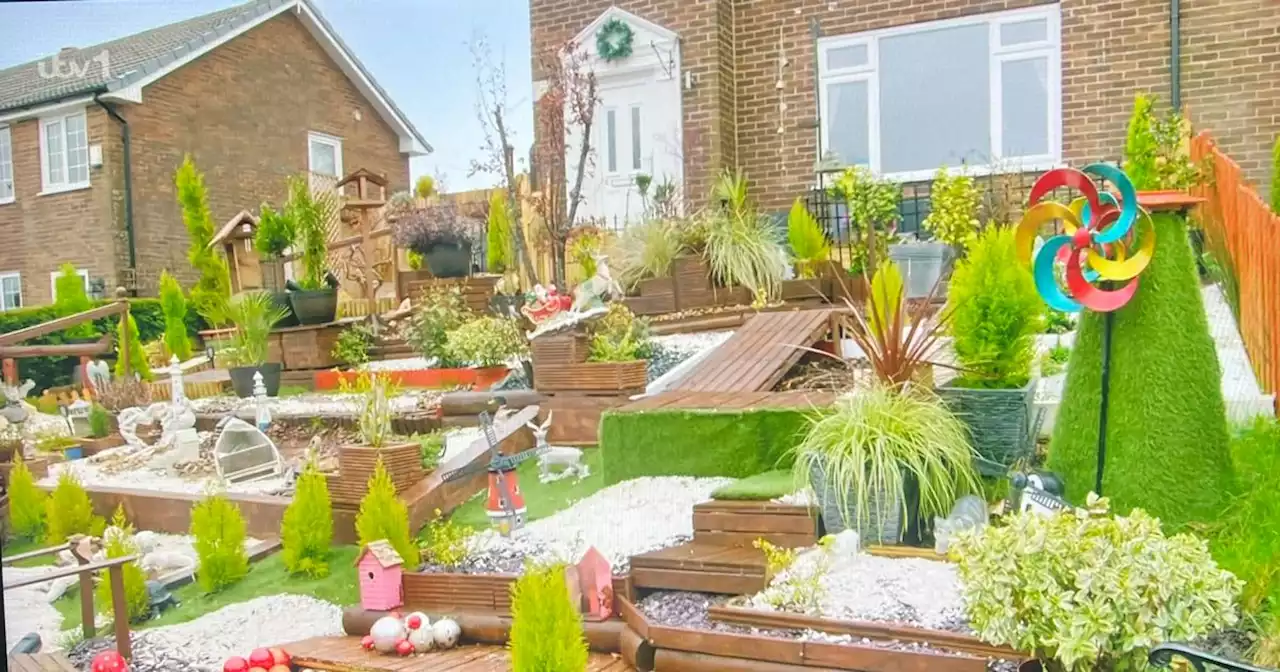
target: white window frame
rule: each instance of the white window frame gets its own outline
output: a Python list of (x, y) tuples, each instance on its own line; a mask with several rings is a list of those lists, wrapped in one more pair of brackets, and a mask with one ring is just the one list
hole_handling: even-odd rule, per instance
[[(38, 127), (41, 170), (42, 190), (39, 195), (48, 195), (89, 188), (91, 184), (92, 162), (89, 156), (89, 133), (86, 108), (80, 107), (72, 109), (63, 109), (56, 113), (40, 117)], [(67, 139), (67, 119), (79, 117), (84, 121), (86, 157), (86, 180), (79, 182), (70, 182), (70, 149)], [(57, 122), (61, 124), (63, 165), (62, 166), (62, 180), (54, 183), (50, 178), (50, 168), (47, 146), (46, 125)]]
[(317, 144), (326, 145), (333, 148), (335, 159), (335, 181), (340, 180), (344, 177), (342, 155), (342, 139), (338, 137), (318, 132), (308, 132), (307, 156), (309, 173), (315, 175), (315, 168), (312, 162), (312, 145)]
[[(619, 146), (619, 131), (620, 121), (619, 108), (615, 106), (601, 107), (603, 114), (600, 126), (600, 137), (599, 146), (604, 174), (608, 176), (613, 176), (628, 172), (621, 169), (622, 164)], [(610, 157), (609, 115), (613, 113), (613, 153)], [(614, 160), (610, 168), (610, 158)]]
[[(822, 138), (822, 155), (829, 149), (830, 122), (828, 86), (832, 84), (865, 81), (868, 87), (868, 149), (871, 171), (893, 180), (907, 182), (932, 179), (938, 167), (882, 174), (882, 149), (880, 139), (879, 41), (884, 38), (966, 25), (987, 25), (989, 30), (990, 162), (984, 165), (966, 164), (966, 174), (985, 175), (997, 172), (1046, 170), (1062, 165), (1061, 11), (1058, 3), (1021, 9), (987, 13), (820, 39), (818, 45), (819, 104)], [(1002, 99), (1002, 63), (1046, 57), (1048, 65), (1048, 154), (1032, 156), (1003, 157)], [(1004, 25), (1039, 19), (1046, 20), (1046, 40), (1004, 47), (1000, 43), (1000, 28)], [(827, 66), (827, 54), (831, 49), (860, 45), (867, 47), (868, 63), (855, 67), (832, 69)]]
[(0, 174), (8, 172), (8, 195), (0, 187), (0, 205), (14, 203), (16, 199), (16, 178), (12, 155), (12, 142), (11, 127), (7, 125), (0, 125), (0, 135), (4, 141), (0, 147)]
[[(22, 291), (21, 274), (18, 272), (0, 272), (0, 312), (20, 308), (22, 307), (21, 301)], [(10, 306), (5, 303), (5, 294), (3, 290), (3, 280), (13, 278), (18, 280), (19, 290), (19, 305), (15, 306)]]
[[(57, 292), (56, 283), (61, 274), (61, 270), (50, 272), (51, 294), (52, 300), (56, 302), (57, 296)], [(82, 277), (86, 294), (90, 292), (90, 284), (89, 271), (86, 269), (77, 269), (76, 273)]]

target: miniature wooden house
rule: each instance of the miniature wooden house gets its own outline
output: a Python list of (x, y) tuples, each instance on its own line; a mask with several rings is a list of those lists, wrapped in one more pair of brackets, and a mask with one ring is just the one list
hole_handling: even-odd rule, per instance
[(387, 540), (379, 540), (368, 544), (363, 550), (357, 562), (361, 607), (366, 610), (379, 611), (388, 611), (399, 607), (403, 604), (402, 587), (403, 560)]
[(577, 565), (577, 576), (585, 602), (586, 613), (590, 620), (606, 620), (613, 614), (613, 596), (611, 563), (593, 546), (587, 550), (582, 559)]
[[(233, 293), (257, 289), (283, 289), (283, 271), (280, 263), (262, 264), (253, 243), (258, 221), (255, 215), (246, 210), (243, 210), (223, 225), (210, 241), (209, 247), (213, 249), (221, 249), (225, 254), (230, 272)], [(279, 284), (266, 284), (274, 280)], [(268, 275), (280, 277), (264, 277)]]

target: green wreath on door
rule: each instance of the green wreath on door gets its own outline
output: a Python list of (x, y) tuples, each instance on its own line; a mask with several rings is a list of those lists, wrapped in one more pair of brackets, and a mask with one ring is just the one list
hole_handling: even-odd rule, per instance
[(607, 63), (625, 58), (632, 54), (634, 34), (632, 30), (626, 23), (619, 19), (614, 18), (607, 21), (596, 34), (596, 42), (598, 55)]

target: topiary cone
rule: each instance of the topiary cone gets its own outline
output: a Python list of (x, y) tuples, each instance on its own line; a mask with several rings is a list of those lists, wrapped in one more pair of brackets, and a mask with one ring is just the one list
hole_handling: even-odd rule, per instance
[[(1232, 482), (1227, 423), (1217, 354), (1210, 333), (1183, 215), (1158, 212), (1152, 216), (1157, 244), (1151, 263), (1139, 277), (1139, 287), (1133, 299), (1114, 314), (1106, 455), (1102, 495), (1111, 498), (1113, 512), (1126, 516), (1132, 508), (1143, 508), (1175, 530), (1190, 522), (1213, 520), (1221, 511)], [(1068, 500), (1080, 505), (1095, 483), (1101, 386), (1101, 353), (1104, 315), (1087, 311), (1082, 315), (1069, 365), (1064, 395), (1055, 425), (1048, 466), (1065, 478)]]

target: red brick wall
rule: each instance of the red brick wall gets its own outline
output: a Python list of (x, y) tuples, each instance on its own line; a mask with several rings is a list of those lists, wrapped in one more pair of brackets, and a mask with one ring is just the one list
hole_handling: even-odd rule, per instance
[[(41, 196), (42, 183), (39, 150), (39, 120), (31, 119), (14, 123), (10, 126), (15, 182), (15, 202), (0, 206), (0, 273), (17, 272), (21, 274), (24, 306), (47, 304), (53, 299), (49, 273), (58, 270), (62, 263), (69, 262), (89, 271), (91, 278), (103, 277), (109, 289), (115, 282), (114, 250), (115, 244), (108, 220), (114, 174), (109, 162), (101, 168), (90, 168), (90, 188)], [(110, 138), (118, 132), (100, 108), (90, 104), (86, 109), (87, 134), (89, 145), (105, 143), (104, 158), (110, 150)]]
[[(696, 4), (657, 0), (621, 0), (615, 4), (681, 34), (686, 67), (700, 77), (693, 90), (685, 90), (686, 172), (695, 196), (720, 166), (740, 166), (752, 181), (754, 195), (768, 208), (781, 208), (813, 182), (815, 149), (814, 50), (808, 22), (816, 18), (826, 36), (830, 36), (1042, 4), (1044, 0), (726, 0)], [(1134, 94), (1147, 91), (1169, 104), (1169, 0), (1062, 0), (1063, 156), (1070, 163), (1119, 158)], [(1271, 143), (1280, 128), (1280, 3), (1264, 0), (1183, 0), (1183, 100), (1199, 128), (1210, 128), (1255, 182), (1267, 179)], [(611, 3), (606, 1), (530, 0), (534, 49), (579, 31)], [(777, 89), (779, 55), (789, 60)], [(710, 21), (696, 14), (714, 9)], [(939, 114), (945, 114), (945, 101), (939, 101)], [(716, 49), (705, 48), (713, 35)]]
[(135, 225), (137, 230), (140, 292), (152, 294), (160, 271), (167, 268), (186, 285), (197, 277), (186, 261), (188, 239), (176, 199), (173, 176), (185, 153), (191, 153), (204, 176), (216, 229), (244, 208), (255, 212), (264, 201), (280, 205), (287, 177), (308, 170), (308, 131), (314, 131), (342, 138), (344, 173), (363, 167), (389, 176), (391, 191), (409, 188), (408, 159), (399, 152), (398, 138), (291, 12), (268, 21), (145, 88), (142, 105), (124, 110), (134, 136), (133, 167)]

